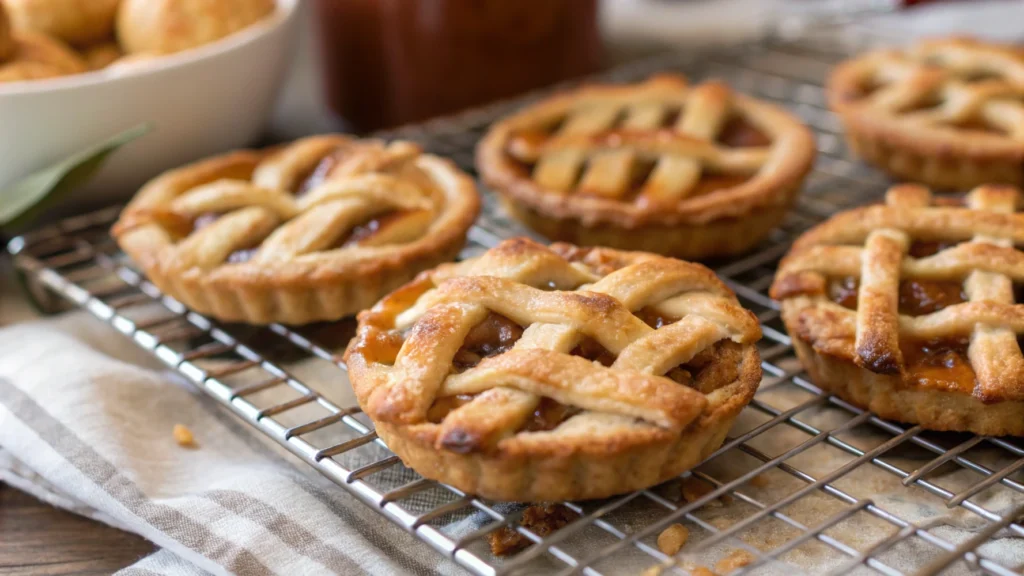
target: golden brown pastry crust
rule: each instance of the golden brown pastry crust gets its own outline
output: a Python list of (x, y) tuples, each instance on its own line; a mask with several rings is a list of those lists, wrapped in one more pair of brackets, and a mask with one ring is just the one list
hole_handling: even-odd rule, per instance
[[(503, 196), (516, 216), (554, 238), (629, 249), (647, 249), (671, 255), (699, 258), (742, 252), (762, 238), (784, 216), (812, 165), (815, 151), (812, 135), (796, 118), (773, 106), (736, 93), (717, 82), (690, 87), (682, 77), (662, 75), (638, 84), (621, 86), (593, 85), (554, 96), (494, 124), (477, 149), (477, 164), (484, 180)], [(740, 119), (767, 137), (769, 143), (735, 148), (715, 142), (732, 119)], [(707, 193), (698, 193), (705, 174), (740, 179)], [(646, 162), (655, 163), (648, 176), (636, 183)]]
[(110, 41), (97, 44), (81, 49), (80, 53), (87, 63), (90, 70), (99, 70), (105, 68), (124, 57), (124, 55), (119, 46), (114, 41)]
[(828, 105), (841, 117), (850, 147), (865, 160), (902, 179), (920, 182), (939, 188), (962, 190), (989, 183), (1024, 184), (1024, 80), (1024, 57), (1019, 49), (970, 39), (941, 39), (923, 41), (902, 50), (882, 50), (865, 54), (842, 63), (833, 70), (827, 84)]
[[(720, 446), (732, 422), (757, 390), (762, 370), (755, 344), (761, 333), (755, 317), (739, 305), (731, 291), (705, 267), (644, 253), (556, 244), (548, 248), (525, 239), (511, 239), (475, 259), (427, 272), (359, 316), (359, 329), (345, 356), (359, 403), (389, 447), (420, 474), (488, 498), (519, 501), (592, 499), (649, 487), (688, 470)], [(483, 343), (484, 358), (472, 365), (461, 364), (470, 340), (495, 314), (521, 327), (521, 337), (498, 348)], [(558, 402), (561, 416), (539, 428), (527, 427), (531, 418), (543, 418), (544, 402)], [(636, 314), (657, 314), (656, 320), (641, 320)], [(450, 411), (435, 411), (453, 401)], [(678, 376), (678, 365), (691, 370)], [(581, 351), (586, 347), (598, 360)]]
[(5, 0), (13, 25), (16, 30), (48, 35), (75, 46), (83, 46), (108, 40), (113, 37), (115, 19), (120, 0)]
[[(801, 360), (816, 384), (857, 405), (897, 420), (918, 423), (929, 429), (970, 431), (985, 435), (1024, 434), (1024, 360), (1016, 335), (1024, 333), (1024, 305), (1015, 302), (1014, 284), (1024, 281), (1024, 254), (1015, 247), (1024, 244), (1024, 216), (1015, 211), (1021, 206), (1021, 194), (1010, 186), (980, 186), (966, 196), (966, 207), (934, 198), (926, 188), (904, 184), (889, 190), (886, 204), (845, 211), (801, 236), (781, 263), (770, 294), (782, 303), (782, 317)], [(918, 282), (920, 286), (962, 286), (963, 293), (915, 313), (902, 309), (905, 282)], [(829, 296), (829, 282), (841, 277), (857, 279), (856, 310), (851, 310)], [(910, 363), (917, 347), (935, 350), (934, 361)], [(931, 243), (936, 253), (916, 257), (911, 255), (916, 242)], [(941, 355), (958, 346), (964, 346), (964, 356)]]
[(1, 63), (13, 56), (16, 46), (8, 15), (2, 1), (0, 1), (0, 63)]
[[(316, 136), (266, 151), (241, 151), (211, 158), (168, 172), (148, 183), (125, 209), (113, 231), (120, 245), (160, 289), (200, 312), (228, 321), (299, 324), (341, 318), (371, 306), (377, 299), (425, 269), (456, 257), (480, 208), (474, 182), (449, 161), (422, 153), (418, 147), (408, 142), (363, 141), (341, 136)], [(329, 166), (301, 196), (294, 195), (308, 173), (323, 166)], [(197, 221), (212, 214), (222, 215), (200, 229)], [(361, 239), (354, 237), (360, 226), (372, 226)]]
[(44, 35), (29, 33), (17, 33), (14, 37), (14, 53), (9, 59), (0, 63), (0, 83), (43, 79), (81, 73), (87, 71), (87, 65), (78, 54), (58, 40)]
[(117, 18), (117, 34), (122, 48), (128, 53), (148, 52), (162, 54), (178, 52), (213, 42), (250, 26), (266, 18), (276, 10), (275, 0), (123, 0)]

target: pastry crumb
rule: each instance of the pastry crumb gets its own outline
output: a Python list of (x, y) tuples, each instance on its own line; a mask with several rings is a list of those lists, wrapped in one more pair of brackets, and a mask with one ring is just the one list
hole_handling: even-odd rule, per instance
[(177, 444), (184, 447), (188, 447), (192, 448), (197, 447), (194, 436), (189, 428), (182, 424), (175, 424), (172, 431), (173, 436)]
[(712, 526), (721, 531), (726, 529), (733, 524), (727, 517), (718, 517), (710, 520), (709, 522)]
[[(681, 496), (685, 502), (693, 502), (705, 496), (714, 490), (714, 486), (710, 483), (690, 475), (682, 480), (681, 489)], [(722, 502), (717, 498), (706, 503), (705, 506), (712, 507), (718, 507), (722, 506)]]
[(642, 572), (640, 576), (660, 576), (663, 572), (663, 567), (660, 565), (655, 565), (649, 567)]
[[(578, 518), (578, 514), (561, 504), (551, 504), (547, 505), (530, 505), (523, 513), (519, 523), (523, 527), (537, 535), (544, 538)], [(496, 556), (505, 556), (513, 554), (534, 543), (511, 526), (505, 526), (489, 534), (488, 539), (492, 553)]]
[(740, 568), (748, 565), (754, 561), (754, 556), (747, 550), (737, 549), (732, 551), (729, 555), (716, 562), (715, 571), (722, 574), (726, 574)]
[(699, 566), (690, 571), (691, 576), (716, 576), (716, 574), (709, 569), (703, 566)]
[(677, 523), (671, 525), (661, 532), (657, 539), (657, 544), (660, 551), (667, 555), (674, 555), (682, 549), (688, 538), (689, 534), (689, 530), (681, 524)]

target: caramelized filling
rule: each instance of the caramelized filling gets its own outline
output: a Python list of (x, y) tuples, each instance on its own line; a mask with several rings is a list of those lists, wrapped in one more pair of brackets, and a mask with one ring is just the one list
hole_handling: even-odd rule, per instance
[[(578, 514), (561, 504), (546, 504), (542, 505), (531, 505), (524, 511), (520, 520), (520, 525), (542, 538), (545, 538), (578, 518)], [(489, 534), (488, 539), (492, 553), (496, 556), (507, 556), (515, 553), (529, 546), (533, 542), (509, 526), (505, 526)]]
[(356, 226), (330, 244), (326, 249), (335, 249), (359, 245), (392, 226), (397, 225), (405, 216), (407, 212), (393, 211), (376, 217)]
[[(961, 282), (928, 281), (920, 280), (902, 280), (899, 287), (899, 312), (906, 315), (915, 316), (936, 312), (949, 306), (967, 301)], [(831, 278), (827, 288), (829, 298), (835, 303), (852, 310), (856, 310), (859, 285), (859, 280), (853, 277)], [(936, 242), (916, 241), (909, 247), (908, 254), (915, 258), (924, 258), (955, 246), (956, 242)]]
[(704, 174), (698, 182), (695, 188), (689, 196), (699, 196), (709, 194), (718, 190), (735, 187), (748, 181), (751, 177), (744, 175), (724, 175)]
[[(952, 305), (967, 301), (967, 297), (960, 282), (927, 281), (917, 280), (902, 280), (899, 287), (898, 309), (900, 314), (915, 316), (933, 313)], [(834, 302), (851, 310), (856, 310), (859, 287), (859, 279), (852, 277), (831, 279), (828, 285), (828, 296)]]
[(471, 329), (462, 346), (456, 354), (453, 360), (453, 368), (456, 372), (460, 372), (477, 364), (484, 358), (498, 355), (509, 350), (522, 335), (523, 329), (517, 324), (506, 317), (491, 312), (485, 320)]
[(957, 245), (955, 242), (921, 241), (915, 241), (910, 246), (908, 252), (911, 257), (920, 258), (931, 256), (941, 251)]
[(852, 310), (856, 310), (859, 287), (859, 279), (855, 277), (842, 277), (844, 278), (832, 279), (828, 284), (828, 294), (830, 299), (834, 302), (844, 307)]
[(902, 109), (899, 111), (906, 113), (933, 110), (943, 105), (943, 99), (939, 96), (937, 92), (933, 92)]
[(770, 145), (771, 141), (763, 132), (759, 130), (743, 118), (736, 116), (732, 116), (723, 127), (718, 137), (717, 142), (726, 146), (735, 148), (752, 147), (764, 147)]
[(922, 387), (967, 393), (972, 393), (975, 385), (975, 374), (967, 357), (968, 337), (902, 343), (901, 348), (907, 368), (908, 382)]
[(540, 403), (530, 418), (520, 430), (525, 431), (532, 432), (553, 430), (563, 422), (572, 416), (580, 412), (579, 408), (564, 405), (552, 399), (546, 397), (541, 399)]
[(913, 316), (918, 316), (935, 312), (955, 304), (965, 302), (967, 297), (960, 282), (946, 282), (907, 280), (900, 283), (899, 298), (899, 313)]
[(634, 315), (653, 328), (657, 329), (670, 324), (674, 323), (677, 319), (665, 317), (652, 307), (646, 307), (635, 312)]
[[(690, 377), (690, 382), (683, 382), (673, 377), (681, 383), (701, 392), (707, 394), (739, 378), (739, 369), (743, 355), (743, 346), (730, 340), (722, 340), (699, 353), (687, 363), (680, 366), (675, 370), (684, 370)], [(668, 376), (673, 376), (671, 371)]]
[(599, 363), (605, 366), (610, 366), (615, 361), (616, 357), (593, 338), (587, 338), (583, 339), (570, 353), (575, 356), (579, 356)]
[(845, 94), (843, 98), (849, 101), (866, 98), (870, 96), (885, 86), (886, 84), (882, 79), (874, 76), (862, 80), (856, 90), (851, 94)]
[(326, 181), (334, 167), (338, 165), (342, 157), (342, 153), (339, 151), (325, 157), (310, 170), (308, 174), (300, 178), (294, 194), (295, 197), (302, 197), (311, 190), (317, 187)]
[(1003, 80), (1003, 76), (997, 72), (985, 70), (977, 70), (964, 74), (961, 79), (967, 83), (976, 83), (985, 82), (993, 80)]

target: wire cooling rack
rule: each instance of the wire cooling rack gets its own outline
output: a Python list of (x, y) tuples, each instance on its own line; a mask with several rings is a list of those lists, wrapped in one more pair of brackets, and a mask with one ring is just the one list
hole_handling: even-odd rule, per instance
[[(682, 71), (692, 78), (722, 77), (736, 88), (782, 104), (803, 118), (816, 132), (820, 156), (797, 206), (782, 226), (754, 252), (739, 259), (712, 264), (762, 322), (765, 337), (760, 345), (766, 380), (722, 447), (696, 470), (662, 486), (598, 502), (564, 503), (577, 519), (543, 538), (521, 522), (526, 506), (486, 501), (417, 476), (384, 446), (354, 402), (334, 395), (344, 367), (339, 356), (353, 329), (349, 321), (294, 329), (279, 325), (262, 328), (217, 324), (162, 294), (129, 264), (106, 232), (119, 211), (116, 207), (68, 219), (13, 240), (8, 248), (32, 288), (48, 290), (84, 308), (160, 358), (229, 409), (379, 513), (475, 574), (535, 573), (639, 574), (660, 568), (684, 574), (705, 566), (723, 573), (878, 573), (886, 575), (956, 573), (1018, 574), (1021, 568), (1023, 527), (1018, 521), (1024, 508), (1024, 448), (1018, 440), (935, 433), (882, 420), (822, 392), (801, 371), (774, 304), (766, 294), (775, 265), (795, 236), (838, 210), (879, 199), (888, 181), (849, 157), (835, 118), (824, 106), (822, 79), (833, 63), (861, 46), (835, 38), (761, 43), (711, 55), (669, 55), (614, 70), (605, 76), (612, 81), (636, 80), (658, 71)], [(417, 141), (474, 174), (471, 150), (490, 122), (538, 95), (388, 134)], [(476, 254), (506, 237), (527, 233), (505, 217), (488, 192), (483, 216), (471, 233), (466, 255)], [(509, 557), (494, 556), (486, 536), (507, 526), (532, 546)], [(659, 552), (657, 535), (674, 522), (690, 529), (690, 541), (674, 559)], [(719, 564), (739, 549), (747, 553), (747, 563)], [(705, 488), (682, 499), (687, 483), (702, 482)]]

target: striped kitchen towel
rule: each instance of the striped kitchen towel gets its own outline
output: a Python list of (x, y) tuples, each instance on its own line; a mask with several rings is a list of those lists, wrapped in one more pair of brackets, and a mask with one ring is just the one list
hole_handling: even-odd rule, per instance
[[(106, 326), (80, 312), (56, 319), (20, 324), (0, 329), (0, 480), (58, 506), (140, 535), (157, 544), (162, 550), (124, 570), (122, 574), (353, 574), (458, 573), (462, 570), (384, 519), (210, 401), (156, 368), (154, 361)], [(194, 433), (196, 448), (179, 446), (172, 433), (175, 424), (183, 424)]]

